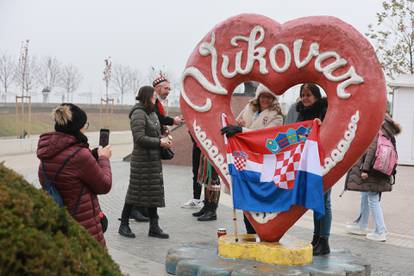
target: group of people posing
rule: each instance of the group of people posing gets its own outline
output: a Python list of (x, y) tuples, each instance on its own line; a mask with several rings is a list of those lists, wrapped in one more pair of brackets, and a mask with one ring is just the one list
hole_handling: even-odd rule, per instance
[[(111, 190), (112, 180), (110, 164), (111, 146), (102, 147), (90, 150), (87, 138), (84, 134), (88, 127), (87, 116), (83, 110), (74, 104), (65, 103), (57, 107), (53, 112), (55, 131), (40, 135), (37, 153), (41, 163), (39, 167), (39, 180), (42, 185), (50, 178), (62, 197), (65, 205), (73, 217), (94, 237), (105, 246), (102, 224), (102, 214), (97, 195), (107, 193)], [(170, 236), (160, 227), (157, 209), (165, 206), (165, 202), (162, 165), (160, 150), (172, 148), (173, 140), (169, 132), (168, 126), (183, 124), (182, 116), (168, 117), (166, 103), (171, 85), (163, 75), (153, 81), (152, 86), (144, 86), (140, 88), (136, 98), (137, 102), (130, 111), (129, 116), (133, 140), (130, 168), (130, 180), (120, 220), (119, 235), (130, 238), (136, 237), (129, 225), (129, 220), (149, 221), (148, 236), (166, 239)], [(308, 120), (317, 119), (323, 121), (329, 104), (317, 85), (308, 82), (300, 87), (300, 97), (284, 118), (278, 99), (267, 87), (259, 84), (255, 97), (251, 100), (237, 117), (237, 125), (229, 126), (222, 130), (224, 135), (231, 136), (240, 132), (255, 130)], [(392, 189), (391, 178), (372, 171), (372, 160), (375, 154), (376, 138), (368, 150), (348, 173), (346, 184), (347, 189), (361, 191), (361, 210), (358, 219), (347, 227), (350, 233), (366, 235), (368, 239), (385, 241), (387, 232), (380, 204), (381, 193)], [(193, 198), (183, 205), (184, 208), (200, 208), (193, 215), (200, 221), (217, 220), (216, 210), (220, 196), (220, 178), (208, 160), (201, 152), (193, 138), (192, 160), (193, 182)], [(325, 215), (314, 219), (314, 234), (312, 242), (314, 255), (330, 254), (329, 239), (332, 220), (331, 203), (331, 191), (327, 190), (324, 195)], [(400, 132), (399, 126), (387, 114), (381, 129), (396, 145), (394, 136)], [(375, 230), (371, 234), (367, 230), (370, 211), (375, 219)], [(244, 220), (247, 233), (255, 233), (254, 229), (245, 216)], [(204, 201), (200, 198), (204, 185)]]

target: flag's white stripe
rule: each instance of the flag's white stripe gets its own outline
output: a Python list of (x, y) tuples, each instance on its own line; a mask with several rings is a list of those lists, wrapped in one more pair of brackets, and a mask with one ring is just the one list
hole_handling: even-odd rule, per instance
[[(246, 160), (246, 163), (245, 170), (253, 171), (256, 172), (261, 173), (263, 165), (250, 160)], [(227, 154), (227, 161), (229, 165), (232, 164), (234, 165), (234, 156), (231, 154)]]
[(317, 142), (312, 140), (307, 140), (305, 143), (298, 169), (298, 170), (307, 172), (312, 173), (316, 175), (322, 175), (322, 169), (320, 164), (318, 146)]
[(274, 154), (265, 154), (263, 157), (263, 169), (261, 173), (261, 176), (260, 181), (263, 182), (268, 182), (272, 181), (275, 173), (276, 163), (276, 155)]
[(261, 173), (263, 165), (263, 164), (258, 163), (248, 160), (247, 159), (245, 170), (254, 171), (254, 172)]

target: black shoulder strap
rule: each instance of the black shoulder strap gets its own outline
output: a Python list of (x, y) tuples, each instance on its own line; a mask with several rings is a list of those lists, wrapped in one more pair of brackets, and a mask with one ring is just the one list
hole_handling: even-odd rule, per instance
[(53, 179), (54, 182), (61, 171), (62, 171), (65, 166), (69, 161), (72, 158), (83, 148), (81, 147), (80, 146), (77, 150), (67, 157), (57, 171)]
[(85, 185), (82, 184), (82, 188), (77, 200), (74, 208), (71, 213), (72, 217), (73, 216), (77, 213), (78, 209), (79, 209), (81, 196), (83, 195), (85, 189)]
[[(76, 155), (82, 148), (81, 146), (80, 148), (79, 148), (64, 160), (64, 161), (55, 174), (53, 181), (55, 181), (58, 175), (62, 170), (67, 163), (68, 163), (70, 159)], [(42, 173), (44, 177), (45, 181), (50, 181), (49, 177), (47, 175), (44, 162), (45, 161), (41, 160)]]

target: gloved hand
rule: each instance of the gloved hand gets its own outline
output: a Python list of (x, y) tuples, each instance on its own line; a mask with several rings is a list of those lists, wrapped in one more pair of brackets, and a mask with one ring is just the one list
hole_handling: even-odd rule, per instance
[(221, 134), (223, 135), (227, 135), (225, 136), (230, 137), (238, 133), (241, 133), (242, 131), (242, 127), (235, 125), (229, 125), (227, 126), (226, 126), (221, 129)]

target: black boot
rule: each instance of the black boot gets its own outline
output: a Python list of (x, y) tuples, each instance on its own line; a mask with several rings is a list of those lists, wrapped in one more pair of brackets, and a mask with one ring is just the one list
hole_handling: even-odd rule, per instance
[(326, 255), (330, 253), (329, 241), (329, 237), (325, 237), (321, 236), (317, 245), (313, 249), (313, 255), (315, 256), (319, 256)]
[(134, 207), (131, 212), (130, 217), (132, 219), (133, 219), (138, 222), (148, 222), (149, 220), (149, 218), (143, 215), (138, 209), (139, 208)]
[(208, 206), (206, 210), (197, 220), (200, 221), (210, 221), (217, 220), (216, 210), (217, 206), (216, 204), (212, 203), (208, 203)]
[(169, 237), (169, 235), (168, 234), (163, 232), (163, 230), (159, 227), (158, 222), (158, 218), (150, 218), (150, 226), (148, 235), (152, 237), (154, 237), (164, 239), (168, 239)]
[(204, 206), (203, 204), (202, 210), (201, 208), (198, 212), (192, 213), (192, 216), (197, 217), (199, 217), (203, 215), (209, 208), (209, 204), (208, 202), (204, 202)]
[(120, 235), (128, 238), (135, 238), (135, 235), (131, 230), (128, 223), (121, 223), (121, 224), (118, 231)]
[(319, 235), (315, 235), (314, 233), (313, 238), (311, 244), (313, 247), (314, 248), (316, 247), (319, 241), (320, 237)]

